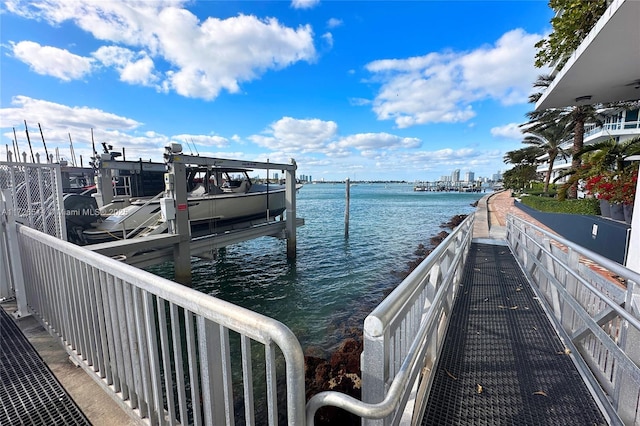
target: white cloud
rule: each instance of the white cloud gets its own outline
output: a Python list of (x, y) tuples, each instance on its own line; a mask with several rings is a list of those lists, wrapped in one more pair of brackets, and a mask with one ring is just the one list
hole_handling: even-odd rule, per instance
[(0, 109), (0, 122), (3, 128), (19, 126), (26, 120), (33, 122), (47, 123), (47, 127), (54, 128), (54, 127), (80, 129), (86, 130), (92, 128), (132, 130), (142, 125), (135, 120), (93, 108), (85, 107), (72, 107), (48, 101), (22, 96), (16, 96), (11, 101), (12, 107)]
[(332, 48), (334, 43), (333, 36), (330, 32), (326, 32), (321, 36), (329, 48)]
[(29, 19), (45, 20), (53, 25), (58, 25), (68, 21), (75, 23), (79, 28), (93, 35), (96, 39), (123, 43), (127, 45), (157, 47), (156, 37), (159, 30), (158, 16), (163, 9), (170, 8), (179, 8), (186, 2), (182, 0), (157, 0), (146, 2), (141, 2), (134, 0), (106, 1), (78, 0), (71, 1), (62, 0), (9, 0), (5, 3), (9, 11)]
[(344, 157), (353, 156), (354, 152), (358, 152), (362, 156), (373, 158), (384, 155), (388, 152), (404, 149), (414, 149), (420, 147), (422, 142), (416, 138), (402, 137), (386, 133), (365, 133), (355, 134), (343, 137), (338, 137), (338, 127), (335, 122), (316, 119), (297, 119), (289, 117), (284, 117), (274, 123), (260, 135), (255, 135), (248, 137), (251, 141), (270, 150), (283, 152), (290, 156), (298, 157), (302, 154), (317, 153), (332, 157)]
[(510, 105), (527, 102), (529, 94), (532, 90), (532, 84), (541, 70), (534, 68), (533, 61), (536, 51), (533, 45), (540, 40), (542, 36), (535, 34), (528, 34), (520, 28), (506, 33), (496, 42), (495, 46), (483, 47), (463, 56), (460, 60), (466, 89), (477, 93), (477, 97), (488, 97), (498, 100), (505, 105)]
[[(119, 45), (121, 49), (137, 51), (136, 56), (122, 62), (128, 55), (123, 51), (111, 52), (113, 64), (120, 73), (122, 80), (132, 84), (152, 85), (161, 74), (166, 78), (156, 84), (164, 90), (174, 90), (181, 95), (212, 100), (223, 90), (233, 93), (240, 91), (240, 83), (256, 79), (269, 70), (278, 70), (300, 61), (314, 61), (316, 54), (311, 26), (291, 28), (281, 24), (274, 18), (260, 19), (254, 16), (241, 15), (225, 19), (209, 18), (202, 22), (192, 13), (181, 6), (186, 2), (163, 0), (144, 2), (127, 0), (98, 2), (90, 0), (9, 0), (6, 5), (9, 11), (31, 19), (43, 19), (56, 26), (69, 20), (98, 39)], [(167, 69), (153, 71), (156, 58), (167, 64)], [(75, 67), (78, 74), (85, 68)], [(77, 78), (69, 74), (68, 79)]]
[(320, 0), (292, 0), (291, 3), (291, 7), (297, 9), (310, 9), (314, 7), (320, 3)]
[(328, 27), (326, 28), (332, 29), (343, 25), (343, 21), (341, 19), (335, 18), (330, 18), (327, 22), (326, 26)]
[(223, 137), (214, 135), (199, 135), (181, 134), (172, 136), (171, 139), (183, 144), (183, 147), (186, 148), (190, 145), (197, 144), (198, 146), (224, 148), (229, 145), (229, 140)]
[(180, 94), (189, 97), (200, 97), (206, 99), (214, 99), (223, 88), (232, 93), (239, 92), (239, 82), (253, 80), (268, 69), (280, 69), (302, 60), (311, 61), (315, 55), (312, 33), (310, 26), (301, 27), (296, 30), (282, 26), (276, 19), (260, 20), (253, 16), (242, 15), (224, 20), (209, 18), (199, 26), (193, 26), (192, 16), (176, 10), (164, 10), (160, 17), (164, 27), (172, 28), (176, 30), (163, 32), (159, 39), (166, 59), (177, 66), (177, 70), (169, 74), (170, 86)]
[(284, 117), (269, 126), (264, 133), (269, 136), (259, 135), (253, 135), (249, 139), (261, 146), (266, 147), (272, 150), (281, 150), (289, 152), (322, 152), (326, 151), (326, 147), (336, 135), (338, 126), (334, 121), (325, 121), (318, 119), (297, 119), (290, 117)]
[(17, 43), (12, 43), (12, 47), (13, 55), (18, 59), (27, 64), (38, 74), (52, 76), (60, 79), (64, 81), (69, 81), (82, 78), (92, 72), (92, 59), (76, 55), (67, 50), (49, 46), (42, 46), (36, 42), (28, 41), (22, 41)]
[(350, 105), (357, 106), (371, 105), (372, 103), (372, 101), (368, 99), (360, 98), (349, 98), (349, 101)]
[(117, 46), (103, 46), (91, 54), (104, 65), (114, 67), (120, 74), (120, 80), (132, 84), (137, 84), (149, 86), (159, 79), (154, 73), (154, 64), (152, 59), (143, 51), (135, 52), (129, 49)]
[(515, 139), (522, 140), (524, 136), (520, 127), (520, 124), (516, 123), (510, 123), (505, 125), (491, 128), (490, 133), (494, 136), (511, 139)]
[(397, 126), (402, 128), (420, 124), (443, 122), (453, 123), (467, 121), (476, 115), (472, 106), (473, 102), (486, 99), (493, 99), (505, 105), (527, 102), (533, 82), (540, 71), (534, 67), (535, 43), (542, 37), (517, 29), (504, 34), (493, 46), (484, 46), (470, 52), (460, 52), (430, 53), (423, 56), (404, 59), (389, 59), (373, 61), (365, 67), (374, 74), (374, 80), (380, 82), (381, 87), (373, 103), (373, 109), (380, 120), (395, 120)]
[[(181, 134), (169, 136), (152, 130), (142, 131), (143, 124), (135, 120), (94, 108), (84, 107), (74, 107), (24, 96), (17, 96), (12, 99), (12, 106), (0, 109), (0, 125), (6, 138), (13, 140), (13, 128), (24, 129), (24, 119), (28, 123), (31, 140), (34, 144), (34, 151), (43, 151), (39, 147), (40, 136), (37, 124), (41, 124), (50, 153), (57, 147), (63, 152), (68, 152), (70, 134), (77, 154), (84, 156), (86, 166), (92, 151), (92, 134), (98, 152), (102, 152), (101, 142), (111, 143), (116, 151), (126, 147), (126, 159), (135, 159), (140, 158), (161, 161), (164, 147), (173, 141), (183, 144), (186, 152), (194, 145), (200, 148), (214, 147), (223, 148), (230, 146), (228, 139), (217, 135)], [(17, 132), (21, 152), (29, 149), (26, 145), (26, 137), (23, 132)]]
[(377, 153), (383, 150), (412, 149), (420, 147), (421, 143), (420, 139), (414, 138), (406, 138), (386, 133), (362, 133), (352, 135), (342, 138), (334, 144), (330, 145), (333, 147), (346, 148), (353, 148), (363, 152), (368, 152), (370, 156), (373, 152)]

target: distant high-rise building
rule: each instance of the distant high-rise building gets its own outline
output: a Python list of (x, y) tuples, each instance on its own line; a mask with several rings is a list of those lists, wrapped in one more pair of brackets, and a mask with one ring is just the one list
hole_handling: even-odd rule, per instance
[(460, 171), (461, 170), (457, 169), (453, 171), (451, 177), (452, 182), (459, 182), (460, 180)]
[(467, 171), (465, 174), (465, 182), (473, 182), (474, 180), (475, 175), (474, 172), (470, 171)]

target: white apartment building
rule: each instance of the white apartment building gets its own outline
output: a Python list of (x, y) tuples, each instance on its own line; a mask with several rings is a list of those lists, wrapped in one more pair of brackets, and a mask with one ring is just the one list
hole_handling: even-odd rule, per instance
[[(585, 146), (591, 144), (602, 142), (610, 139), (614, 139), (618, 142), (622, 142), (640, 135), (640, 119), (639, 108), (629, 110), (617, 109), (610, 109), (602, 112), (605, 122), (601, 125), (591, 125), (585, 126), (584, 141)], [(571, 167), (572, 158), (571, 153), (573, 143), (573, 139), (563, 142), (562, 147), (567, 152), (566, 159), (559, 155), (554, 162), (552, 174), (550, 182), (552, 182), (565, 170)], [(548, 155), (546, 154), (538, 158), (541, 162), (537, 168), (537, 172), (544, 174), (548, 171)], [(561, 183), (567, 180), (564, 178), (557, 181), (556, 183)]]

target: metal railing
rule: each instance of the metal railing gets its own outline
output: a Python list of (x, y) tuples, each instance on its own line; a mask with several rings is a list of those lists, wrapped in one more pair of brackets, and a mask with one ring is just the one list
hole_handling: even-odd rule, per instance
[(67, 239), (63, 199), (61, 173), (59, 164), (50, 164), (0, 162), (0, 190), (9, 189), (14, 211), (12, 213), (16, 221), (62, 239)]
[[(555, 321), (556, 328), (568, 347), (575, 356), (574, 361), (612, 424), (640, 424), (640, 288), (640, 275), (614, 262), (510, 214), (507, 218), (507, 239), (513, 253), (550, 317)], [(589, 265), (599, 265), (621, 278), (618, 285), (591, 269)]]
[(363, 418), (363, 424), (414, 424), (420, 421), (424, 413), (425, 404), (431, 387), (436, 360), (441, 350), (456, 293), (461, 280), (465, 262), (471, 242), (475, 215), (472, 213), (364, 320), (364, 349), (362, 355), (362, 401), (337, 392), (323, 392), (314, 396), (307, 404), (307, 424), (313, 425), (315, 412), (321, 407), (329, 405), (342, 408)]
[(72, 358), (126, 409), (151, 424), (215, 425), (234, 424), (239, 421), (251, 425), (262, 422), (274, 425), (286, 421), (290, 425), (303, 425), (305, 420), (304, 356), (297, 339), (287, 327), (275, 320), (207, 295), (18, 224), (18, 236), (28, 307), (51, 334), (57, 336)]

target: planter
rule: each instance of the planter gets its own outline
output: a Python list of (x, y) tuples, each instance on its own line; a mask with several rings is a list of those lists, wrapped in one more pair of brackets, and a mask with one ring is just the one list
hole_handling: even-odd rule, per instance
[(631, 224), (631, 221), (633, 213), (633, 209), (634, 205), (632, 204), (624, 204), (623, 207), (624, 219), (625, 223), (630, 224)]
[(620, 221), (624, 221), (624, 215), (623, 204), (619, 203), (611, 203), (610, 206), (611, 219)]
[(611, 216), (610, 209), (610, 205), (608, 201), (603, 199), (600, 199), (600, 206), (601, 216), (604, 217), (610, 218)]

